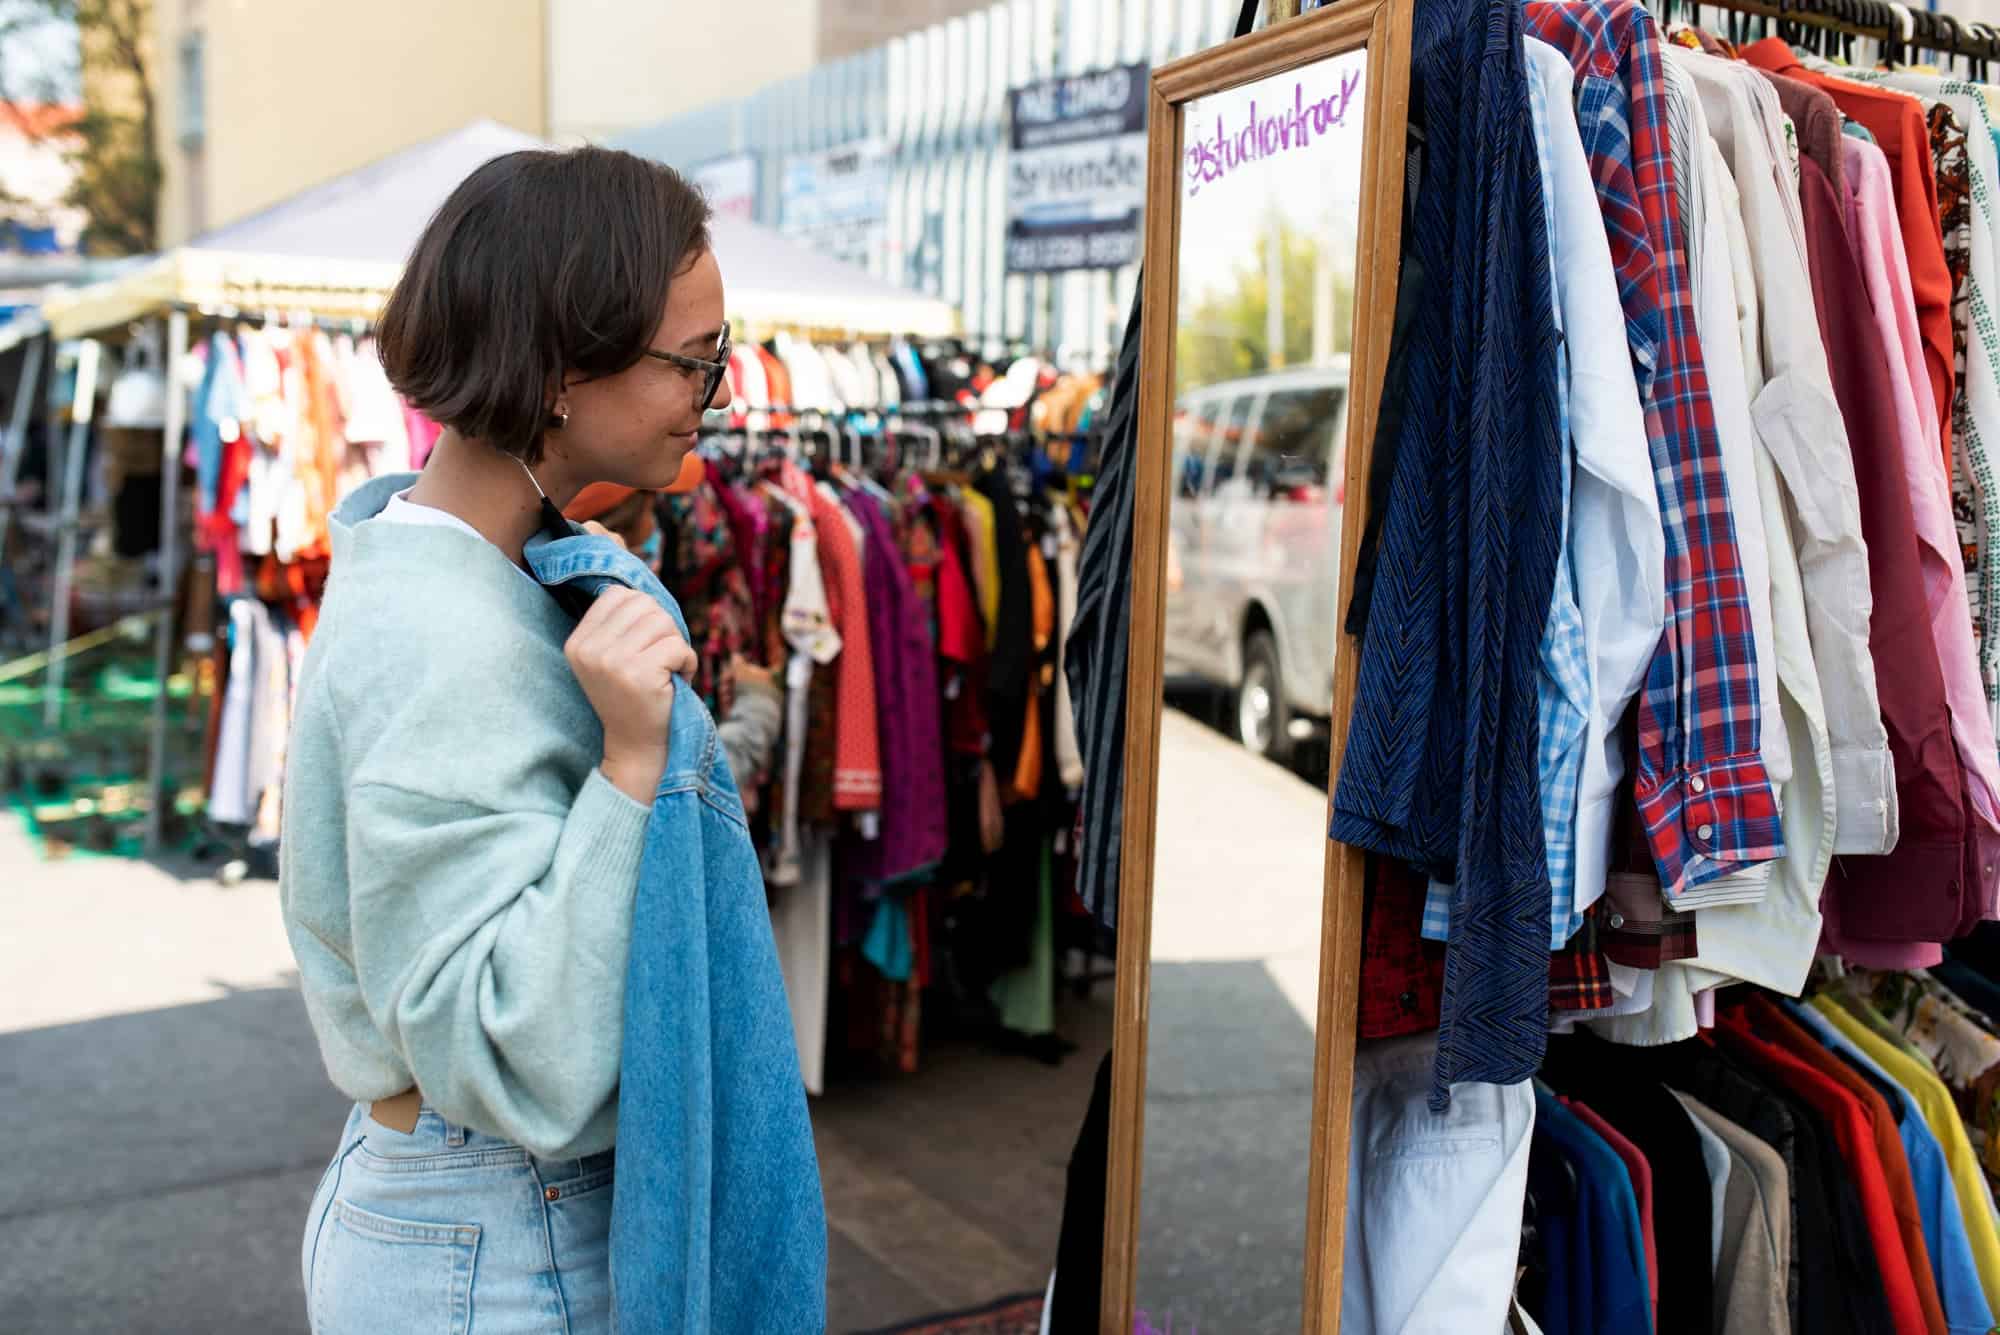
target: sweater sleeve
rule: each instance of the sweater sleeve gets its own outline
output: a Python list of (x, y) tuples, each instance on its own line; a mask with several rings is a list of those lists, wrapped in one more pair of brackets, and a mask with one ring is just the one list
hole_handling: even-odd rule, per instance
[(783, 698), (775, 687), (739, 681), (732, 713), (717, 728), (718, 738), (725, 750), (738, 787), (746, 796), (768, 768), (781, 727)]
[(350, 791), (347, 830), (355, 975), (369, 1015), (414, 1075), (426, 1101), (448, 1119), (505, 1135), (537, 1154), (551, 1156), (574, 1141), (614, 1099), (618, 1082), (630, 923), (649, 811), (592, 770), (567, 812), (542, 809), (497, 810), (378, 782), (359, 783)]

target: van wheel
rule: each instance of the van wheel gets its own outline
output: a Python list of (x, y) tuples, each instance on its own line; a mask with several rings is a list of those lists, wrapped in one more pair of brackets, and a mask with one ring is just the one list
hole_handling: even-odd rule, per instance
[(1245, 641), (1243, 677), (1236, 695), (1236, 737), (1242, 745), (1257, 755), (1280, 764), (1288, 762), (1291, 753), (1290, 712), (1285, 696), (1277, 646), (1269, 630), (1256, 630)]

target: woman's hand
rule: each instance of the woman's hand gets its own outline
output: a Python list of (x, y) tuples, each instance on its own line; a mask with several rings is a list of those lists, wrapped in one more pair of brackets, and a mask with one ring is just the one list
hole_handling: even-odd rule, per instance
[(666, 764), (676, 675), (692, 676), (699, 661), (669, 613), (646, 594), (615, 586), (600, 595), (565, 644), (566, 656), (604, 730), (603, 773), (612, 784), (642, 804), (651, 804)]
[(774, 672), (753, 662), (743, 655), (739, 654), (732, 657), (729, 670), (732, 678), (739, 686), (746, 684), (776, 690)]
[(629, 551), (629, 545), (623, 537), (597, 521), (592, 520), (585, 522), (582, 526), (587, 533), (606, 538), (616, 542), (621, 548)]

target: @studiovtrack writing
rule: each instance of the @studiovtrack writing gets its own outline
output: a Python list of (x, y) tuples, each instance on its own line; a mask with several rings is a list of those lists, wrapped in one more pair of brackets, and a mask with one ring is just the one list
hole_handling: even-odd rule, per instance
[(1307, 101), (1303, 81), (1294, 84), (1292, 105), (1264, 115), (1254, 99), (1249, 106), (1249, 124), (1232, 134), (1223, 115), (1218, 113), (1213, 129), (1199, 136), (1185, 151), (1185, 168), (1190, 198), (1244, 164), (1305, 147), (1346, 124), (1352, 101), (1361, 84), (1361, 71), (1343, 73), (1340, 91)]

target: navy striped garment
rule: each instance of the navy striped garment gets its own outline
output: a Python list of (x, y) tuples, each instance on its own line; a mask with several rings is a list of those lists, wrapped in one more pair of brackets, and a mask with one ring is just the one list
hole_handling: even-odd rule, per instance
[(1078, 892), (1106, 935), (1116, 931), (1123, 785), (1123, 757), (1133, 549), (1132, 455), (1135, 449), (1141, 307), (1136, 294), (1113, 378), (1090, 517), (1080, 558), (1076, 609), (1064, 653), (1079, 748), (1085, 766), (1078, 859)]
[(1534, 1075), (1543, 1056), (1548, 1018), (1550, 890), (1538, 782), (1537, 672), (1560, 542), (1559, 433), (1550, 259), (1522, 48), (1523, 18), (1518, 0), (1424, 0), (1414, 14), (1413, 103), (1424, 110), (1424, 176), (1403, 252), (1421, 264), (1428, 288), (1407, 340), (1407, 384), (1393, 456), (1348, 744), (1336, 791), (1333, 838), (1414, 863), (1455, 887), (1432, 1105), (1443, 1108), (1454, 1081), (1517, 1082)]

